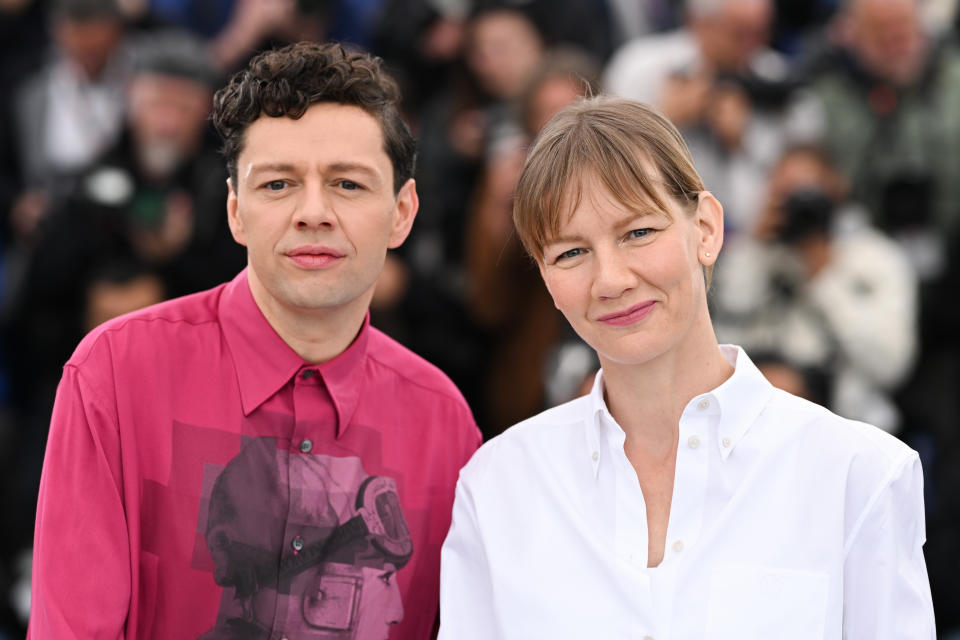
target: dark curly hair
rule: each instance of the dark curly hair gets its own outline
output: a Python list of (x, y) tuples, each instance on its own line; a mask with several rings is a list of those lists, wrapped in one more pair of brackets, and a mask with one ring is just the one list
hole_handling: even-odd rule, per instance
[(238, 157), (243, 148), (247, 127), (261, 116), (300, 118), (311, 105), (318, 103), (335, 103), (360, 107), (379, 121), (384, 139), (384, 149), (392, 163), (395, 194), (413, 176), (416, 156), (415, 140), (399, 114), (399, 91), (395, 82), (381, 68), (381, 60), (366, 53), (349, 51), (338, 43), (301, 42), (261, 53), (251, 60), (246, 69), (236, 72), (214, 98), (213, 122), (224, 142), (222, 149), (231, 179), (236, 185)]

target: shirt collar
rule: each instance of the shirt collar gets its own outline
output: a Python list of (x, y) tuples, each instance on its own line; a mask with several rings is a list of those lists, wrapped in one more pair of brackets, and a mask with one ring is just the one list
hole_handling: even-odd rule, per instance
[(720, 345), (721, 352), (734, 369), (733, 375), (709, 393), (700, 395), (691, 400), (685, 411), (695, 410), (699, 402), (704, 399), (710, 400), (711, 407), (717, 407), (720, 414), (717, 443), (722, 459), (726, 460), (762, 412), (774, 390), (773, 386), (767, 380), (741, 347), (733, 345)]
[(366, 358), (370, 331), (368, 312), (357, 337), (345, 351), (330, 361), (317, 365), (308, 363), (287, 345), (270, 325), (257, 305), (249, 288), (246, 268), (226, 286), (219, 303), (219, 316), (225, 339), (235, 362), (243, 412), (246, 417), (277, 392), (302, 370), (312, 369), (320, 375), (330, 395), (338, 417), (337, 436), (341, 436), (349, 424), (358, 405), (363, 385), (366, 367), (362, 366)]
[(330, 361), (311, 367), (317, 370), (327, 388), (332, 399), (338, 416), (337, 437), (341, 437), (351, 422), (360, 400), (366, 378), (366, 368), (365, 364), (371, 332), (369, 311), (367, 312), (358, 335), (345, 351)]
[[(726, 460), (758, 418), (774, 389), (741, 347), (733, 345), (720, 345), (721, 353), (734, 368), (733, 375), (710, 392), (694, 396), (683, 412), (719, 413), (718, 444), (722, 460)], [(600, 447), (602, 430), (616, 424), (607, 407), (604, 397), (603, 371), (599, 370), (589, 396), (589, 410), (587, 434), (587, 443), (593, 462), (594, 476), (599, 472), (600, 459), (603, 455), (604, 447)]]

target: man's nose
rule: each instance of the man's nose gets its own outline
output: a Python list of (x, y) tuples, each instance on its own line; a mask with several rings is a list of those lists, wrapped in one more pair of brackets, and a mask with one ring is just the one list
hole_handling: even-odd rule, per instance
[(336, 224), (336, 215), (334, 207), (329, 196), (320, 184), (308, 184), (303, 188), (302, 195), (297, 204), (293, 222), (298, 229), (333, 228)]

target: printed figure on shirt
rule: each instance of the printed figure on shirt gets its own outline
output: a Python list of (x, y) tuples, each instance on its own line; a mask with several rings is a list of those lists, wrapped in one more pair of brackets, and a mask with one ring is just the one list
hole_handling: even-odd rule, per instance
[(706, 297), (724, 238), (724, 207), (705, 185), (676, 126), (649, 104), (599, 95), (577, 101), (554, 114), (530, 146), (514, 193), (513, 218), (518, 237), (537, 265), (552, 301), (601, 364), (588, 393), (520, 422), (485, 443), (460, 472), (450, 529), (442, 549), (440, 640), (618, 639), (724, 640), (935, 640), (933, 609), (923, 550), (925, 535), (922, 470), (917, 452), (877, 426), (849, 419), (774, 386), (740, 346), (718, 343)]
[[(387, 638), (390, 628), (403, 618), (403, 605), (394, 574), (408, 563), (414, 549), (393, 478), (368, 475), (357, 457), (304, 456), (289, 452), (272, 437), (252, 439), (217, 476), (209, 496), (209, 512), (201, 514), (200, 526), (213, 559), (215, 580), (224, 590), (216, 628), (202, 638), (268, 638), (274, 619), (280, 618), (284, 631), (305, 638), (381, 640)], [(290, 552), (278, 566), (274, 559), (283, 556), (286, 539), (284, 527), (295, 530)], [(288, 504), (283, 496), (297, 496)]]
[(51, 419), (38, 500), (28, 638), (351, 640), (421, 640), (434, 634), (438, 618), (441, 545), (449, 526), (458, 472), (478, 447), (482, 436), (461, 393), (444, 373), (371, 325), (369, 307), (389, 253), (407, 240), (420, 204), (413, 175), (417, 144), (400, 114), (398, 88), (374, 56), (333, 43), (301, 42), (258, 54), (214, 95), (212, 120), (222, 139), (227, 171), (226, 217), (232, 239), (247, 250), (247, 266), (229, 282), (107, 320), (85, 336), (64, 366)]

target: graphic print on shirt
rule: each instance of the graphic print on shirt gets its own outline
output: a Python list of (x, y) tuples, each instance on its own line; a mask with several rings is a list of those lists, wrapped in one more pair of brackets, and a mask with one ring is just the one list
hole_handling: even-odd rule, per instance
[(402, 620), (403, 608), (394, 573), (408, 563), (414, 549), (401, 507), (394, 478), (367, 475), (359, 458), (306, 454), (284, 448), (276, 438), (254, 438), (223, 468), (209, 489), (208, 513), (201, 513), (201, 525), (214, 565), (214, 581), (224, 588), (216, 625), (202, 639), (272, 639), (279, 631), (288, 638), (374, 640), (387, 639), (391, 626)]

